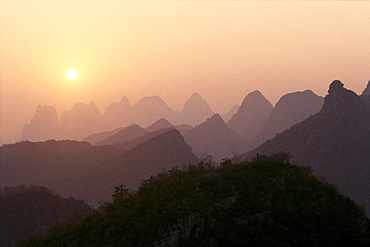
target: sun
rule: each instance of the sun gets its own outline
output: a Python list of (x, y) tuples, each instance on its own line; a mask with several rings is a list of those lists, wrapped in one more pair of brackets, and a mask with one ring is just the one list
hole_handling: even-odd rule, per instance
[(77, 71), (73, 69), (69, 69), (66, 73), (66, 75), (68, 79), (72, 80), (76, 79), (78, 75)]

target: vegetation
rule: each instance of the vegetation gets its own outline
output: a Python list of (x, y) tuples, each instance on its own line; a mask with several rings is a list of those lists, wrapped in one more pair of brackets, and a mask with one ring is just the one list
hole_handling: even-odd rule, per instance
[(174, 168), (167, 173), (154, 176), (144, 182), (137, 193), (131, 193), (123, 186), (116, 187), (112, 203), (105, 205), (101, 210), (86, 218), (77, 224), (70, 224), (64, 227), (54, 229), (45, 236), (31, 239), (17, 244), (21, 246), (224, 246), (370, 246), (370, 220), (364, 216), (363, 210), (349, 199), (342, 196), (333, 187), (321, 182), (306, 169), (289, 164), (288, 155), (281, 153), (268, 157), (260, 155), (253, 161), (235, 164), (230, 160), (224, 160), (218, 169), (211, 160), (207, 159), (197, 165), (189, 165), (184, 171)]
[(52, 227), (64, 225), (68, 222), (75, 222), (91, 213), (92, 208), (82, 201), (71, 198), (63, 198), (44, 187), (34, 185), (28, 186), (22, 185), (15, 187), (6, 187), (0, 191), (0, 246), (11, 246), (17, 241), (32, 235), (38, 235), (45, 234)]

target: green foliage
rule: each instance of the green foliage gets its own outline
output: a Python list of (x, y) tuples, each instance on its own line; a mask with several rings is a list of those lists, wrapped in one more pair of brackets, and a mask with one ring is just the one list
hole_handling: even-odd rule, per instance
[(322, 183), (307, 170), (289, 164), (289, 154), (279, 153), (271, 156), (260, 156), (252, 162), (234, 164), (231, 160), (225, 159), (217, 169), (211, 159), (206, 159), (197, 165), (189, 165), (182, 171), (175, 167), (167, 173), (156, 175), (143, 182), (138, 192), (133, 194), (122, 186), (116, 186), (113, 203), (105, 206), (102, 211), (85, 218), (80, 224), (71, 224), (66, 227), (53, 229), (47, 236), (21, 243), (19, 246), (370, 246), (370, 221), (364, 215), (363, 211), (349, 199), (342, 196), (333, 187)]

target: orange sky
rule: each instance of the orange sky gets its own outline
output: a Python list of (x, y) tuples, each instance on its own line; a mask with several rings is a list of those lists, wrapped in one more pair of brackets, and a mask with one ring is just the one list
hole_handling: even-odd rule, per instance
[[(22, 126), (29, 122), (38, 105), (55, 105), (60, 113), (69, 109), (78, 101), (88, 103), (93, 99), (102, 112), (108, 104), (119, 101), (123, 96), (127, 96), (132, 104), (144, 96), (159, 95), (173, 110), (180, 110), (193, 92), (197, 92), (205, 98), (215, 112), (224, 113), (234, 105), (239, 104), (249, 92), (258, 89), (274, 104), (285, 93), (311, 89), (317, 94), (324, 96), (331, 81), (338, 78), (351, 90), (361, 93), (370, 78), (370, 1), (330, 2), (253, 2), (228, 2), (108, 1), (13, 1), (1, 0), (0, 5), (1, 133), (2, 143), (15, 142), (21, 135)], [(77, 69), (79, 76), (74, 82), (67, 79), (64, 73), (71, 68)]]

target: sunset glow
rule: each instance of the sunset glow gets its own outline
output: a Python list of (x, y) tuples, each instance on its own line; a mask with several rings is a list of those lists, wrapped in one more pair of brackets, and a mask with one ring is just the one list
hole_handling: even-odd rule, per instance
[[(210, 104), (212, 110), (221, 114), (229, 111), (232, 106), (239, 104), (250, 91), (260, 90), (274, 105), (282, 95), (290, 92), (309, 89), (322, 96), (326, 96), (329, 83), (337, 78), (357, 93), (361, 93), (370, 78), (370, 18), (370, 1), (172, 1), (0, 1), (1, 115), (1, 143), (19, 141), (23, 125), (29, 123), (38, 105), (52, 105), (57, 108), (59, 116), (78, 102), (88, 103), (93, 100), (102, 113), (108, 104), (120, 101), (126, 95), (132, 104), (145, 96), (158, 95), (175, 111), (181, 110), (186, 100), (196, 91)], [(65, 72), (72, 67), (79, 72), (78, 80), (67, 83)], [(77, 76), (77, 72), (68, 72), (67, 79), (74, 80)]]

